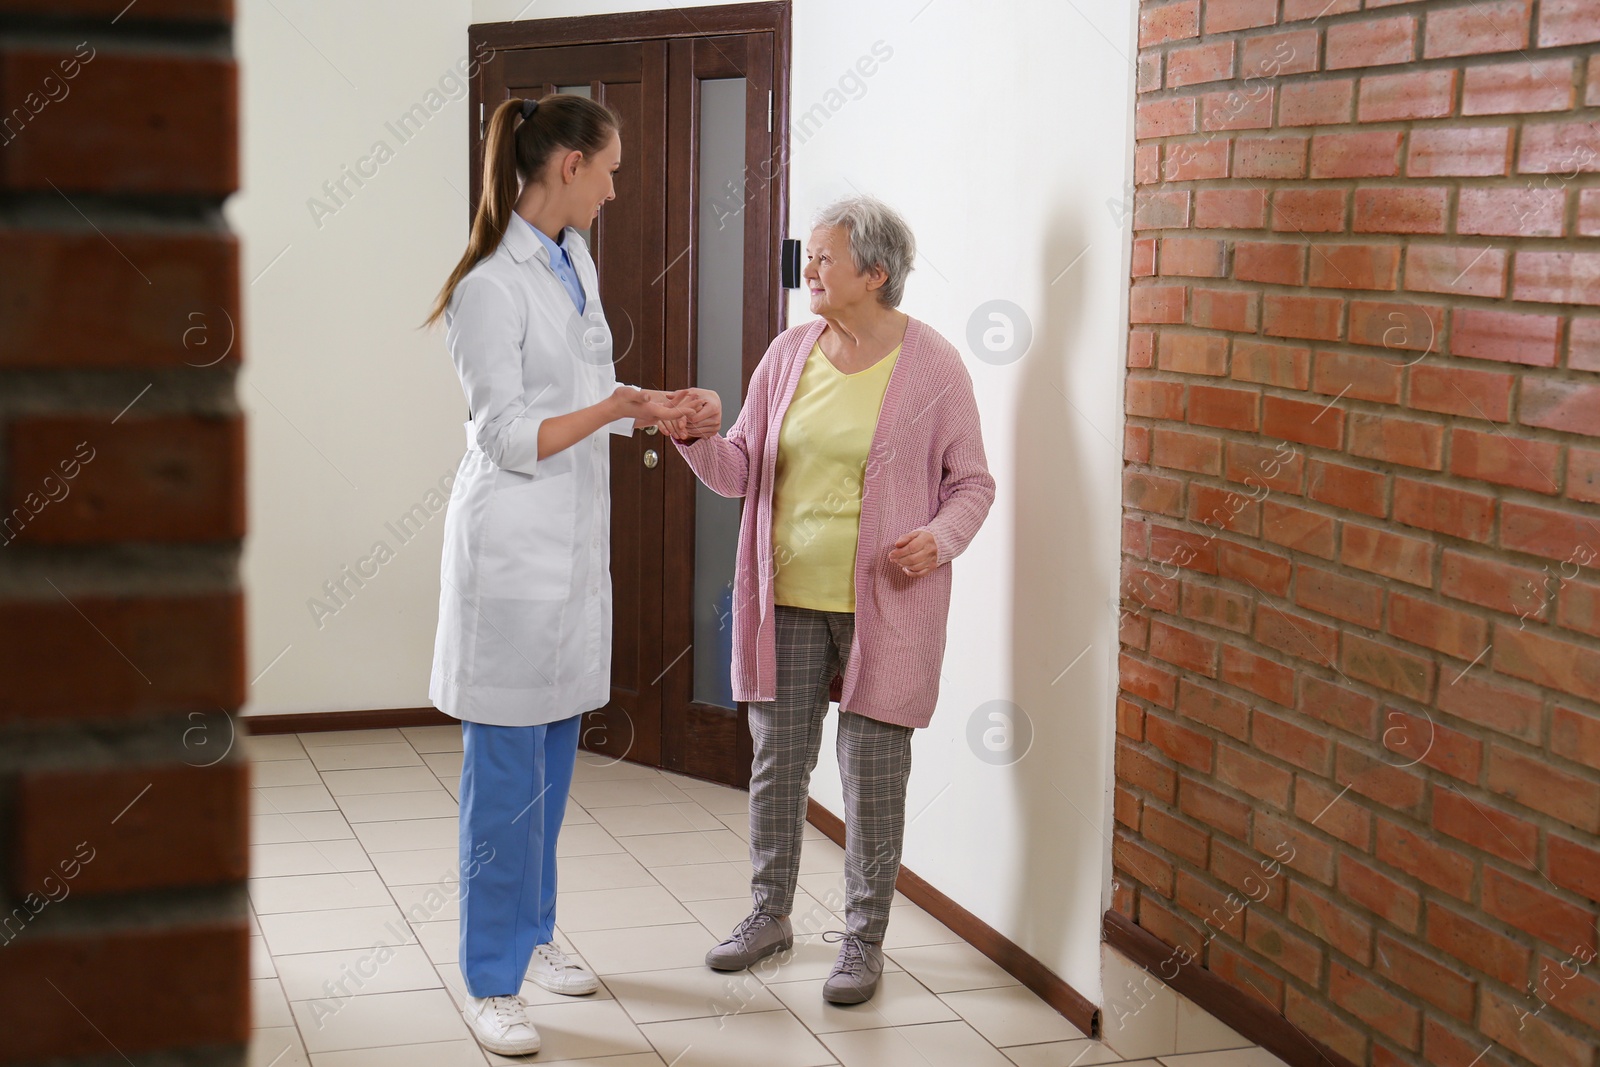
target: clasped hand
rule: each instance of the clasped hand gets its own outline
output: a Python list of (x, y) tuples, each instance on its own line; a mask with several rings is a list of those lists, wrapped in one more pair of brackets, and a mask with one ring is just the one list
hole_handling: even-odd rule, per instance
[(719, 432), (721, 427), (721, 403), (717, 393), (710, 389), (688, 388), (668, 392), (656, 390), (636, 390), (621, 385), (612, 396), (626, 414), (635, 417), (635, 428), (654, 427), (678, 439), (709, 437)]

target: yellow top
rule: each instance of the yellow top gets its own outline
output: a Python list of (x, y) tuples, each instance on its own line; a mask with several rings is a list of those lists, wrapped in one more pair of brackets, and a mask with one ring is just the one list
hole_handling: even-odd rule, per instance
[(868, 368), (850, 375), (839, 371), (823, 353), (819, 342), (811, 351), (780, 428), (772, 511), (775, 603), (819, 610), (847, 612), (855, 610), (854, 572), (859, 531), (862, 480), (881, 404), (900, 346)]

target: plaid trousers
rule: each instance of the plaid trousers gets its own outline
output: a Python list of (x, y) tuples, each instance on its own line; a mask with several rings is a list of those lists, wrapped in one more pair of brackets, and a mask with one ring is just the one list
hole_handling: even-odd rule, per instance
[[(775, 915), (790, 915), (795, 895), (810, 776), (818, 758), (831, 680), (847, 666), (855, 614), (777, 605), (776, 610), (777, 699), (747, 704), (754, 749), (750, 797), (750, 839), (753, 909)], [(846, 927), (867, 941), (883, 941), (901, 856), (907, 783), (910, 769), (912, 728), (878, 721), (841, 710), (837, 734), (837, 756), (843, 784), (846, 832)]]

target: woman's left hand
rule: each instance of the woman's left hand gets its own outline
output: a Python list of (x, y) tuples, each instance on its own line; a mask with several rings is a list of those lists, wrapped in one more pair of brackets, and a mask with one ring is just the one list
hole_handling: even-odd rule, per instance
[(936, 568), (938, 551), (936, 542), (930, 531), (923, 529), (903, 535), (896, 541), (895, 546), (889, 553), (890, 562), (900, 567), (905, 574), (911, 577), (920, 577), (932, 572)]

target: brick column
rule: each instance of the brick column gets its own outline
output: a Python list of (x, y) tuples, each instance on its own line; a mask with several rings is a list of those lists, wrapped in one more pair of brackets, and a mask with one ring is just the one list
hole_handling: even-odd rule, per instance
[(237, 91), (228, 0), (0, 0), (0, 675), (0, 1063), (30, 1063), (69, 1057), (111, 1062), (163, 1050), (182, 1050), (185, 1064), (239, 1063), (250, 1031), (247, 910), (248, 766), (235, 739), (233, 713), (245, 698), (243, 617), (236, 562), (244, 530), (243, 431), (234, 396), (241, 305), (237, 245), (221, 220), (220, 205), (237, 186)]
[(1595, 962), (1600, 853), (1600, 314), (1600, 0), (1183, 0), (1141, 4), (1132, 295), (1124, 491), (1124, 607), (1116, 772), (1115, 909), (1356, 1064), (1593, 1066), (1600, 1041), (1600, 962)]

